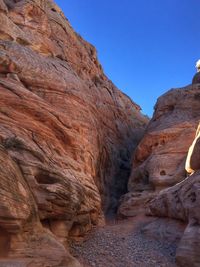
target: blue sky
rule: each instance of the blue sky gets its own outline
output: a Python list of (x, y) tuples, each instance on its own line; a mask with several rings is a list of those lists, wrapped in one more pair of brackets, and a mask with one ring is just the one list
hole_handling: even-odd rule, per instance
[(191, 80), (195, 72), (195, 63), (200, 57), (200, 33), (199, 35), (200, 23), (199, 15), (200, 7), (200, 0), (110, 0), (56, 0), (56, 3), (61, 7), (74, 29), (85, 39), (94, 45), (98, 52), (98, 57), (103, 67), (106, 74), (115, 84), (120, 89), (131, 97), (136, 103), (140, 105), (144, 114), (152, 115), (153, 109), (157, 98), (166, 91), (172, 88), (181, 87), (191, 83)]

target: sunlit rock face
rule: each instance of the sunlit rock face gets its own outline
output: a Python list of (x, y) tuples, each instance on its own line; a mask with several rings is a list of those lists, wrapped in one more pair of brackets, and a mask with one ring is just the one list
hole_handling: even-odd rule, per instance
[(155, 106), (155, 112), (148, 126), (144, 137), (139, 144), (134, 154), (131, 176), (130, 177), (128, 187), (129, 193), (121, 199), (121, 204), (118, 213), (122, 216), (131, 216), (145, 211), (145, 207), (148, 202), (163, 189), (170, 187), (180, 182), (186, 178), (187, 174), (185, 168), (185, 163), (189, 147), (194, 139), (197, 126), (200, 119), (200, 107), (199, 103), (200, 97), (200, 85), (194, 84), (183, 88), (177, 89), (172, 89), (159, 98)]
[(104, 74), (101, 66), (98, 61), (95, 48), (80, 37), (72, 28), (60, 9), (51, 0), (32, 0), (26, 1), (0, 0), (0, 151), (1, 171), (0, 188), (1, 192), (0, 201), (0, 232), (4, 233), (0, 239), (1, 257), (10, 259), (12, 266), (44, 267), (45, 266), (65, 266), (74, 267), (79, 265), (66, 251), (68, 238), (78, 238), (84, 235), (92, 226), (103, 222), (104, 217), (103, 213), (112, 213), (117, 206), (119, 197), (127, 191), (127, 182), (130, 171), (130, 159), (135, 148), (142, 137), (148, 120), (140, 112), (140, 107), (133, 102), (113, 85)]

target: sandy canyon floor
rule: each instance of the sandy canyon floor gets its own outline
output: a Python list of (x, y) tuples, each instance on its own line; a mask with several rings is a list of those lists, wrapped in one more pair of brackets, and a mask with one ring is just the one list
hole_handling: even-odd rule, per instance
[(175, 260), (176, 242), (171, 242), (163, 240), (159, 240), (153, 239), (145, 235), (142, 230), (144, 226), (156, 218), (140, 216), (138, 217), (110, 223), (103, 227), (94, 229), (86, 238), (83, 243), (71, 243), (71, 253), (82, 263), (84, 267), (176, 267)]

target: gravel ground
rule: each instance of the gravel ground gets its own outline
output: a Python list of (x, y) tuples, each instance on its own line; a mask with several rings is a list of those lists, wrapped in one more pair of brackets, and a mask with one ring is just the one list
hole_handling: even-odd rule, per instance
[(84, 267), (175, 267), (175, 255), (176, 245), (172, 243), (163, 242), (148, 238), (143, 233), (142, 235), (141, 228), (146, 224), (142, 221), (132, 221), (128, 220), (112, 225), (107, 225), (103, 227), (94, 229), (87, 237), (87, 238), (82, 244), (71, 243), (71, 253), (82, 263)]

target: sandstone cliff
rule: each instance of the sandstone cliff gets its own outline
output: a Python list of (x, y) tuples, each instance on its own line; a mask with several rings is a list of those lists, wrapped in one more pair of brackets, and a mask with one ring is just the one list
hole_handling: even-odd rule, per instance
[(186, 87), (178, 89), (172, 89), (159, 98), (156, 105), (154, 114), (148, 126), (144, 137), (139, 144), (135, 152), (133, 162), (131, 175), (129, 181), (129, 193), (121, 198), (121, 205), (118, 212), (120, 216), (132, 216), (145, 211), (145, 203), (146, 203), (163, 189), (173, 186), (186, 178), (185, 163), (188, 150), (194, 138), (196, 130), (200, 117), (200, 108), (199, 101), (200, 97), (199, 88), (199, 84), (195, 83)]
[(0, 184), (0, 243), (2, 264), (16, 266), (42, 267), (49, 266), (79, 266), (78, 262), (73, 259), (66, 251), (68, 239), (80, 237), (95, 224), (104, 219), (103, 213), (109, 213), (116, 209), (119, 197), (127, 191), (126, 187), (130, 169), (130, 161), (132, 153), (143, 135), (147, 120), (140, 112), (140, 108), (112, 84), (104, 74), (101, 66), (98, 61), (95, 48), (74, 32), (69, 23), (59, 8), (50, 0), (0, 0), (0, 158), (1, 163)]
[(150, 214), (155, 215), (161, 217), (167, 217), (180, 220), (186, 222), (187, 226), (179, 243), (176, 256), (178, 265), (184, 267), (188, 266), (195, 267), (200, 266), (200, 256), (199, 251), (200, 239), (199, 235), (200, 229), (200, 212), (199, 208), (200, 198), (200, 167), (199, 163), (200, 147), (199, 149), (200, 133), (199, 128), (198, 128), (195, 140), (190, 148), (187, 159), (186, 167), (187, 171), (192, 174), (183, 181), (170, 188), (164, 190), (160, 192), (157, 197), (153, 199), (149, 205), (149, 210)]
[(200, 192), (199, 188), (200, 176), (200, 126), (198, 126), (200, 118), (200, 107), (199, 103), (200, 97), (199, 88), (200, 90), (199, 75), (199, 71), (193, 78), (192, 85), (183, 88), (171, 90), (159, 98), (155, 107), (154, 115), (148, 126), (145, 134), (138, 146), (135, 152), (132, 171), (129, 182), (129, 193), (121, 198), (121, 204), (118, 211), (119, 216), (134, 216), (140, 213), (145, 213), (159, 218), (144, 227), (143, 232), (152, 238), (167, 239), (177, 243), (176, 258), (177, 266), (184, 267), (200, 267), (200, 257), (199, 250), (200, 240), (199, 236), (200, 228), (199, 206), (200, 200)]

